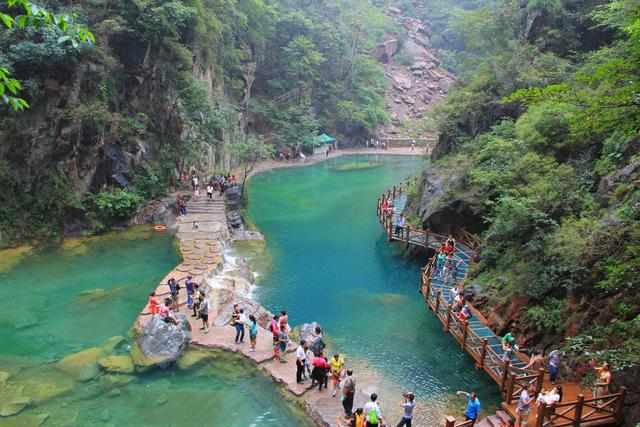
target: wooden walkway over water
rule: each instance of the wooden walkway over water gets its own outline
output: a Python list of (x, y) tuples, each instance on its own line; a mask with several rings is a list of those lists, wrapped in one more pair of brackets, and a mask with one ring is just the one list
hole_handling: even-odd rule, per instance
[[(452, 312), (453, 295), (452, 286), (463, 282), (478, 246), (478, 240), (471, 235), (467, 234), (458, 237), (455, 254), (456, 268), (453, 275), (445, 280), (434, 268), (434, 259), (421, 271), (420, 290), (428, 307), (442, 323), (445, 331), (451, 334), (466, 353), (472, 357), (478, 369), (482, 369), (497, 383), (503, 396), (502, 408), (515, 420), (517, 402), (523, 389), (534, 386), (537, 393), (553, 388), (544, 369), (533, 371), (525, 369), (529, 360), (525, 354), (517, 352), (510, 357), (504, 355), (500, 338), (489, 326), (482, 314), (469, 303), (472, 315), (467, 321), (461, 321)], [(615, 425), (621, 423), (625, 392), (624, 387), (618, 392), (594, 399), (591, 391), (574, 382), (562, 382), (563, 400), (552, 407), (533, 405), (529, 419), (529, 425), (539, 427), (589, 427)], [(437, 250), (446, 240), (447, 236), (411, 227), (396, 227), (400, 215), (404, 210), (407, 202), (406, 187), (408, 183), (389, 190), (378, 199), (377, 215), (390, 241), (398, 241), (407, 245)], [(448, 416), (445, 427), (468, 427), (472, 422), (459, 422)], [(490, 417), (479, 424), (495, 427), (505, 425), (496, 417)], [(382, 212), (384, 200), (393, 202), (393, 212)]]

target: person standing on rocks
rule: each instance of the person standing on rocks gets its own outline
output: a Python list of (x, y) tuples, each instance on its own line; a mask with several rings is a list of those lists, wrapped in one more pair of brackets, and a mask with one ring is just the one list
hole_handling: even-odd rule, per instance
[(174, 278), (170, 278), (167, 283), (170, 290), (171, 300), (171, 308), (174, 310), (178, 310), (178, 302), (180, 286)]
[(201, 293), (199, 290), (199, 286), (198, 284), (194, 284), (194, 293), (195, 295), (192, 309), (193, 309), (192, 317), (198, 318), (199, 316), (199, 306), (202, 298), (201, 297)]
[(404, 399), (401, 405), (404, 411), (403, 416), (401, 420), (397, 425), (397, 427), (412, 427), (413, 412), (416, 405), (414, 393), (408, 392), (403, 394)]
[(207, 334), (209, 330), (208, 314), (209, 312), (209, 303), (208, 299), (202, 292), (202, 297), (199, 306), (199, 315), (202, 320), (202, 326), (200, 329), (204, 331), (205, 334)]
[(370, 397), (370, 401), (366, 403), (363, 409), (364, 411), (366, 423), (366, 427), (379, 427), (382, 423), (382, 416), (380, 408), (377, 402), (378, 397), (376, 393), (372, 393)]
[(342, 385), (343, 397), (342, 402), (345, 413), (345, 417), (350, 418), (352, 415), (353, 406), (356, 387), (356, 383), (353, 376), (353, 372), (350, 368), (346, 373), (346, 376), (344, 380)]
[(285, 357), (286, 356), (286, 352), (289, 340), (288, 333), (286, 328), (282, 329), (281, 327), (280, 332), (278, 337), (278, 341), (280, 356), (280, 362), (282, 363), (286, 363), (287, 361)]
[(296, 382), (300, 385), (303, 381), (303, 375), (305, 367), (306, 361), (306, 344), (305, 340), (301, 340), (299, 345), (296, 350)]

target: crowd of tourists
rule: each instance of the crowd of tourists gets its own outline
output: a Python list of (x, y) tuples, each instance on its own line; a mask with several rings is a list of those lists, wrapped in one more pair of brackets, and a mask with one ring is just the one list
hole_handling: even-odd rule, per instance
[[(235, 175), (229, 173), (225, 175), (215, 175), (208, 180), (204, 188), (207, 200), (213, 200), (214, 194), (218, 193), (221, 197), (227, 189), (238, 184), (237, 183)], [(201, 197), (202, 183), (200, 176), (194, 173), (190, 178), (185, 173), (181, 178), (181, 182), (186, 186), (188, 181), (190, 181), (192, 192), (191, 198), (196, 201)], [(176, 197), (176, 206), (178, 211), (178, 215), (183, 216), (187, 215), (187, 202), (188, 196), (178, 194)]]

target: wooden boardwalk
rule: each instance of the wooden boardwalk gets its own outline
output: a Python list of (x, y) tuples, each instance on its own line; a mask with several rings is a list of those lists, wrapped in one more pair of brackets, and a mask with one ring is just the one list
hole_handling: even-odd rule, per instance
[[(472, 315), (467, 321), (461, 321), (452, 312), (453, 286), (463, 282), (473, 258), (478, 241), (469, 235), (458, 236), (455, 254), (456, 268), (451, 276), (444, 278), (440, 272), (435, 271), (434, 258), (422, 271), (420, 289), (427, 305), (442, 323), (445, 331), (450, 333), (458, 343), (474, 360), (478, 369), (482, 369), (497, 383), (504, 398), (502, 408), (515, 420), (517, 402), (523, 389), (534, 385), (536, 393), (553, 388), (544, 369), (536, 371), (524, 370), (529, 360), (525, 354), (517, 352), (509, 357), (504, 355), (500, 339), (490, 327), (481, 313), (469, 304)], [(562, 382), (563, 401), (553, 407), (533, 405), (529, 419), (529, 425), (539, 427), (559, 427), (566, 426), (579, 427), (615, 425), (621, 422), (625, 390), (594, 399), (591, 391), (574, 382)], [(390, 241), (398, 241), (410, 246), (438, 249), (448, 236), (408, 227), (396, 229), (397, 219), (407, 204), (407, 198), (402, 185), (386, 192), (378, 200), (377, 215)], [(467, 422), (457, 422), (452, 418), (448, 418), (447, 427), (461, 427), (471, 425)], [(394, 212), (383, 212), (382, 205), (385, 200), (393, 200)], [(492, 427), (499, 427), (501, 422), (497, 419), (495, 424), (489, 423)]]

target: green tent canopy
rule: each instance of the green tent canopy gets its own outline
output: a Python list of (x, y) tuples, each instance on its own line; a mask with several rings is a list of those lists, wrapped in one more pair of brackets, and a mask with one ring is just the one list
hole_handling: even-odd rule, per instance
[(315, 141), (319, 144), (330, 144), (334, 142), (335, 140), (336, 139), (324, 133), (316, 137)]

